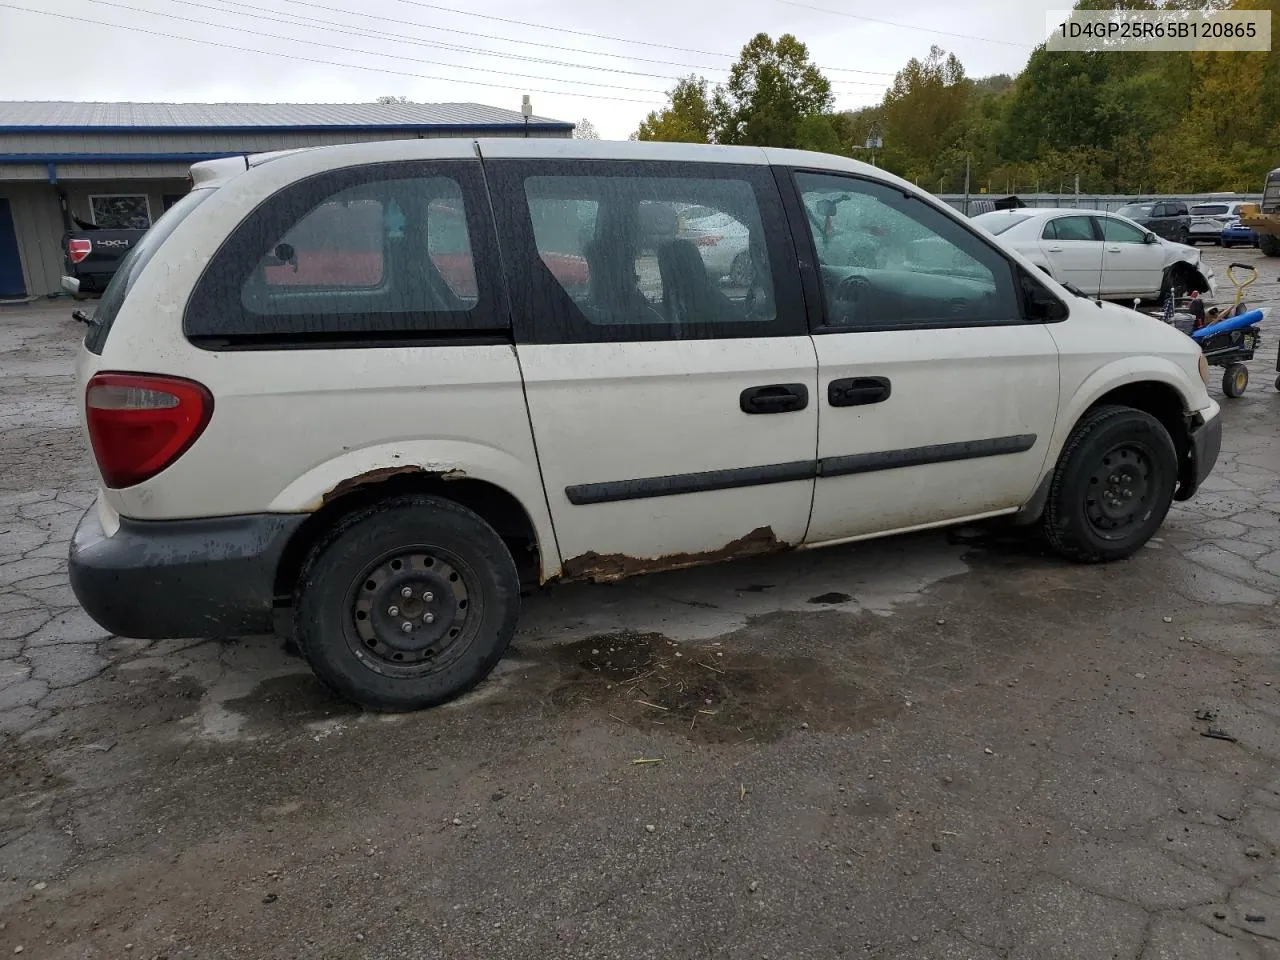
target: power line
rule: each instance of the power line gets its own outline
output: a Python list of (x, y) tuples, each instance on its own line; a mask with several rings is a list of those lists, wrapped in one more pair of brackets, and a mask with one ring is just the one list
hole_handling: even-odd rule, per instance
[[(420, 58), (387, 52), (381, 52), (266, 32), (256, 28), (224, 24), (176, 14), (167, 14), (110, 0), (91, 0), (94, 4), (203, 26), (249, 34), (256, 36), (336, 50), (417, 63), (423, 62)], [(441, 63), (435, 65), (463, 71), (502, 75), (547, 82), (581, 83), (575, 80), (566, 80), (538, 75), (530, 75), (491, 68)], [(591, 81), (583, 84), (596, 88), (648, 93), (662, 95), (662, 91), (652, 89), (613, 85)], [(403, 41), (420, 43), (427, 46), (439, 46), (428, 41)], [(345, 32), (360, 34), (359, 28), (348, 28)], [(287, 23), (272, 17), (259, 17), (264, 19)], [(194, 2), (186, 2), (190, 6), (204, 6)]]
[[(0, 1), (1, 8), (66, 20), (74, 23), (98, 25), (161, 38), (188, 42), (202, 45), (327, 66), (359, 70), (373, 73), (455, 83), (511, 91), (511, 85), (418, 73), (375, 66), (339, 62), (276, 51), (268, 51), (222, 42), (197, 38), (79, 16), (35, 9)], [(614, 102), (632, 103), (650, 106), (662, 106), (661, 102), (653, 100), (640, 100), (571, 91), (528, 88), (526, 92), (546, 94), (556, 96), (569, 96)]]
[[(400, 0), (400, 2), (428, 9), (514, 25), (615, 42), (721, 58), (736, 59), (739, 54), (727, 53), (719, 53), (697, 49), (595, 33), (478, 13), (419, 0)], [(821, 70), (860, 73), (875, 75), (895, 76), (894, 72), (872, 71), (819, 65)]]
[[(310, 28), (349, 35), (354, 31), (373, 39), (383, 39), (426, 47), (548, 65), (673, 81), (679, 81), (681, 77), (605, 66), (548, 59), (487, 49), (419, 39), (385, 31), (355, 26), (315, 17), (304, 18), (276, 8), (270, 12), (284, 14), (285, 18), (269, 16), (257, 5), (234, 0), (215, 0), (220, 4), (247, 9), (252, 12), (245, 13), (191, 0), (171, 0), (184, 7), (195, 7), (215, 12), (276, 22), (291, 26), (300, 25)], [(434, 30), (434, 26), (373, 14), (365, 14), (339, 7), (302, 0), (288, 0), (303, 6), (318, 8), (365, 20), (379, 20), (415, 28)], [(864, 81), (837, 79), (834, 83), (883, 89), (887, 84)], [(615, 89), (658, 93), (652, 90), (600, 84)], [(507, 38), (468, 33), (504, 43)], [(698, 69), (727, 72), (727, 68), (701, 67), (686, 65)], [(584, 53), (592, 52), (573, 48), (552, 48)], [(625, 54), (609, 54), (626, 60)], [(558, 79), (535, 76), (532, 79)], [(458, 69), (477, 69), (458, 65)], [(500, 70), (490, 70), (496, 73), (505, 73)], [(508, 73), (513, 76), (530, 76)]]
[(815, 6), (795, 0), (777, 0), (777, 2), (803, 9), (905, 29), (913, 30), (936, 35), (979, 41), (1008, 46), (1030, 49), (1034, 45), (986, 37), (933, 29), (910, 24), (892, 21)]
[[(216, 0), (220, 4), (249, 9), (246, 13), (192, 0), (171, 0), (184, 7), (194, 7), (210, 11), (342, 34), (346, 36), (355, 33), (366, 37), (452, 51), (576, 69), (590, 70), (676, 82), (680, 77), (610, 67), (541, 58), (480, 48), (420, 39), (386, 31), (371, 29), (313, 17), (303, 18), (278, 10), (271, 11), (286, 14), (283, 18), (259, 12), (260, 7), (237, 0)], [(299, 0), (292, 0), (307, 6), (314, 6), (362, 19), (384, 20), (409, 26), (431, 28), (408, 21), (358, 13), (347, 9)], [(112, 2), (108, 0), (91, 0), (101, 4), (159, 16), (169, 16), (159, 12)], [(523, 74), (483, 67), (485, 71), (530, 79), (563, 82), (557, 78)], [(596, 86), (633, 92), (664, 93), (650, 88), (637, 88), (590, 82)], [(841, 80), (837, 82), (881, 89), (886, 85), (862, 81)], [(481, 67), (441, 63), (459, 69), (475, 71)], [(202, 25), (223, 26), (196, 20)], [(243, 29), (227, 25), (226, 29)], [(296, 42), (311, 42), (299, 38)], [(373, 51), (360, 51), (376, 55)]]

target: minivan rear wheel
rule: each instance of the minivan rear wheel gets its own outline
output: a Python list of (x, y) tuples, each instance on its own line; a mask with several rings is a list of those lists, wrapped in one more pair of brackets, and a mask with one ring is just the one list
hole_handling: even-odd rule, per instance
[(1161, 422), (1145, 411), (1119, 406), (1102, 406), (1088, 413), (1072, 432), (1055, 468), (1043, 520), (1043, 532), (1051, 547), (1063, 557), (1080, 562), (1102, 562), (1121, 559), (1140, 549), (1160, 527), (1172, 503), (1177, 481), (1178, 456), (1171, 437)]
[(502, 657), (513, 634), (519, 611), (519, 578), (513, 558), (499, 535), (478, 514), (447, 500), (427, 496), (404, 496), (384, 501), (347, 517), (315, 547), (301, 571), (295, 594), (295, 633), (300, 651), (320, 679), (339, 694), (370, 709), (385, 711), (415, 710), (443, 703), (469, 690), (486, 677)]

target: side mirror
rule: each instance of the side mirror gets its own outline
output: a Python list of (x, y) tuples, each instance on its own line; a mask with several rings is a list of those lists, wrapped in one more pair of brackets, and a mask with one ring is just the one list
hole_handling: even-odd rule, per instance
[(1028, 272), (1019, 267), (1020, 284), (1023, 295), (1024, 309), (1028, 318), (1036, 321), (1050, 323), (1063, 321), (1069, 317), (1070, 309), (1060, 299)]
[(1144, 237), (1144, 244), (1153, 244), (1158, 242), (1158, 238), (1155, 233), (1151, 232), (1147, 232)]

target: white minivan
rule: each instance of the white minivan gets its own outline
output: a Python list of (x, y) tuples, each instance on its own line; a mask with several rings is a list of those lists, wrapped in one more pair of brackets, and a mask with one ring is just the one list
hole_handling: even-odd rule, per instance
[[(102, 483), (70, 546), (70, 575), (78, 600), (106, 630), (143, 639), (288, 631), (323, 682), (372, 709), (412, 709), (445, 701), (479, 682), (503, 655), (516, 624), (522, 588), (562, 580), (598, 580), (1001, 516), (1039, 527), (1056, 551), (1080, 562), (1131, 555), (1156, 532), (1173, 500), (1189, 498), (1217, 459), (1221, 425), (1198, 347), (1175, 329), (1125, 308), (1079, 298), (928, 194), (876, 168), (833, 156), (760, 148), (520, 139), (426, 139), (327, 147), (196, 164), (191, 189), (128, 255), (99, 304), (77, 362), (86, 434)], [(749, 265), (730, 270), (707, 260), (706, 231), (685, 235), (690, 207), (711, 210), (749, 252)]]

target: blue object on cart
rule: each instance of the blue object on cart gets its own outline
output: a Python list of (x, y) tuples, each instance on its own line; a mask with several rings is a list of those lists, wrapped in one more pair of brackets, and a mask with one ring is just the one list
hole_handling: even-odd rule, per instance
[(1214, 335), (1239, 329), (1250, 327), (1262, 321), (1265, 315), (1263, 309), (1254, 309), (1230, 318), (1212, 324), (1191, 333), (1191, 337), (1196, 340), (1201, 340)]

